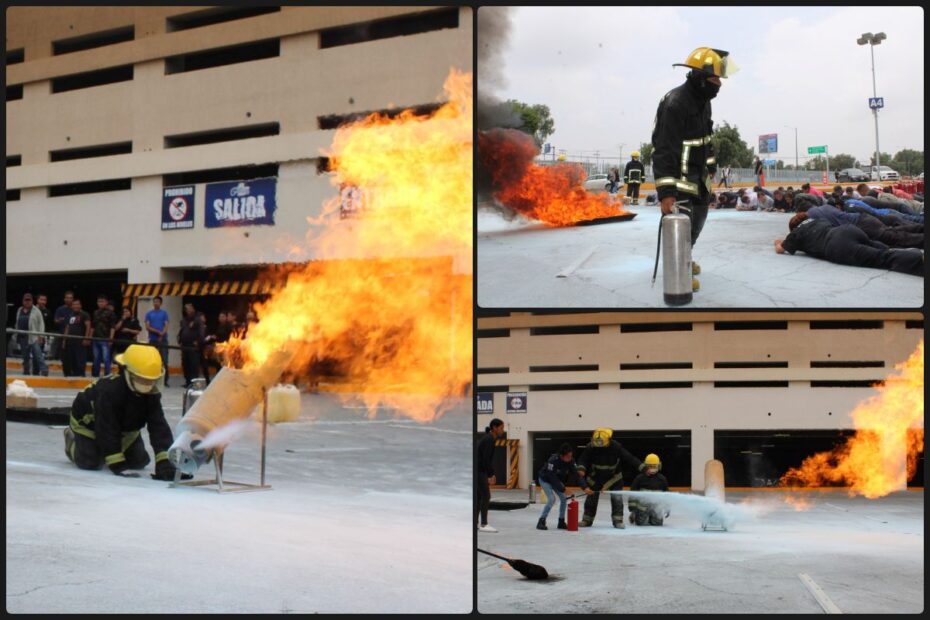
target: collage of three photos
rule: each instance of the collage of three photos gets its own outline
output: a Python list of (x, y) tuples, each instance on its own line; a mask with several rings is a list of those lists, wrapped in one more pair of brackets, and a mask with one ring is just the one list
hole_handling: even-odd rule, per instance
[(9, 613), (491, 614), (920, 613), (923, 609), (924, 387), (923, 36), (921, 7), (767, 7), (309, 6), (232, 4), (211, 6), (11, 6), (6, 15), (6, 608)]

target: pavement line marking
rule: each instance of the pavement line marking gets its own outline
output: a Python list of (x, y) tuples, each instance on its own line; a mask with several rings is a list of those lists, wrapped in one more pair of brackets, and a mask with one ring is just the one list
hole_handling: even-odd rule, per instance
[(579, 257), (576, 261), (555, 276), (563, 278), (566, 277), (572, 273), (588, 260), (599, 247), (597, 244)]
[(842, 614), (843, 612), (837, 607), (823, 590), (815, 583), (811, 577), (806, 574), (800, 573), (798, 576), (823, 609), (825, 613), (832, 614)]

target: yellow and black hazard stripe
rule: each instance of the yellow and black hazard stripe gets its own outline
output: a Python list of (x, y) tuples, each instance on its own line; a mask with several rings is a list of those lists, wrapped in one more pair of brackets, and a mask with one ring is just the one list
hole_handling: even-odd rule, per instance
[(249, 295), (270, 294), (282, 287), (284, 282), (280, 280), (259, 279), (250, 281), (236, 280), (196, 281), (182, 282), (122, 284), (123, 305), (135, 311), (137, 299), (141, 297), (152, 297), (226, 295)]
[(499, 439), (495, 441), (495, 446), (506, 447), (508, 461), (510, 466), (506, 488), (509, 489), (517, 488), (519, 480), (519, 439)]

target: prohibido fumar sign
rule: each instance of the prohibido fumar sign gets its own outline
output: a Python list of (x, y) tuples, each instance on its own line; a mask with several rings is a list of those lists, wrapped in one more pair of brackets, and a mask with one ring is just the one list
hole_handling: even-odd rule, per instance
[(276, 178), (264, 178), (245, 181), (206, 184), (205, 227), (212, 228), (230, 226), (274, 225), (274, 214), (276, 207)]

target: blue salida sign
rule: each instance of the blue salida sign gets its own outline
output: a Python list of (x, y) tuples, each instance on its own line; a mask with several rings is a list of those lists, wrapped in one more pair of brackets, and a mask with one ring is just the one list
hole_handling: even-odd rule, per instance
[(206, 184), (205, 215), (205, 227), (210, 228), (230, 226), (274, 225), (274, 214), (276, 207), (276, 178), (264, 178), (245, 181)]
[(194, 204), (195, 186), (187, 186), (167, 187), (163, 188), (163, 198), (161, 230), (189, 229), (194, 227)]
[(493, 393), (489, 392), (478, 392), (476, 395), (476, 414), (492, 414), (494, 409), (493, 404)]

